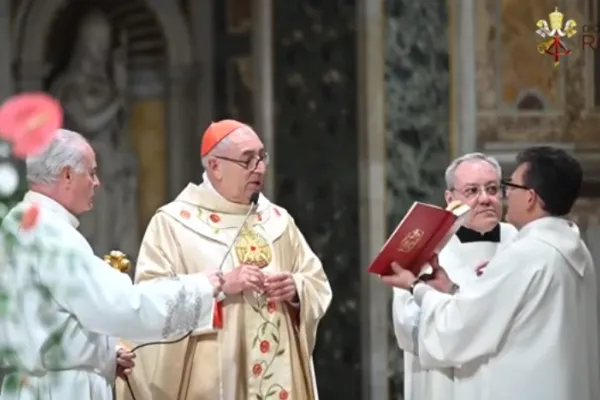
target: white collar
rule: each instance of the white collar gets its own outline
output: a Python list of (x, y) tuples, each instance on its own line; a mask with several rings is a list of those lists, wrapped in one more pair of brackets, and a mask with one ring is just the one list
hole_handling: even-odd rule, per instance
[(72, 226), (77, 229), (79, 225), (79, 220), (63, 206), (55, 200), (47, 196), (40, 193), (29, 190), (25, 195), (23, 201), (29, 203), (35, 203), (59, 216), (60, 218), (65, 220)]

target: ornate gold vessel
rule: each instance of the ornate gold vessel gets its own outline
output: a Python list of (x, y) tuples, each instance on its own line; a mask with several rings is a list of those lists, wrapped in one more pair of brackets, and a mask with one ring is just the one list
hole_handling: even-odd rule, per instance
[(131, 267), (131, 263), (125, 254), (117, 250), (113, 250), (107, 255), (103, 257), (104, 261), (108, 264), (113, 268), (125, 274)]

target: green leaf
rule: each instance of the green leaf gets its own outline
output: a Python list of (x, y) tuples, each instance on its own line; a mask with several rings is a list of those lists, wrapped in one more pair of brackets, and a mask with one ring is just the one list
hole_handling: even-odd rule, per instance
[(263, 335), (264, 335), (266, 328), (267, 324), (265, 323), (264, 322), (261, 326), (260, 331), (262, 336)]
[(16, 363), (17, 357), (17, 352), (13, 349), (9, 347), (4, 347), (0, 349), (0, 364), (3, 365), (12, 365)]
[(36, 288), (38, 292), (44, 301), (48, 303), (52, 301), (53, 299), (50, 289), (46, 286), (44, 285), (38, 284), (37, 283)]
[(0, 291), (0, 318), (4, 317), (4, 318), (9, 316), (10, 312), (9, 313), (10, 307), (10, 295), (5, 291)]
[(252, 343), (252, 347), (256, 347), (256, 346), (258, 343), (259, 339), (258, 335), (256, 335), (253, 340)]
[(285, 350), (283, 349), (279, 350), (275, 355), (275, 357), (278, 357), (284, 354), (285, 352)]
[(280, 328), (281, 324), (281, 320), (279, 317), (276, 321), (276, 324), (277, 328)]
[(262, 398), (264, 397), (258, 394), (255, 396), (257, 396), (257, 400), (265, 400)]
[(269, 391), (266, 395), (266, 398), (270, 397), (276, 394), (277, 392), (274, 390)]
[(279, 340), (277, 336), (273, 333), (271, 333), (271, 335), (272, 339), (276, 342), (275, 343), (279, 344)]
[(266, 380), (270, 379), (273, 375), (273, 373), (271, 373), (264, 376), (265, 381)]
[(5, 377), (4, 380), (3, 389), (7, 391), (5, 392), (12, 393), (17, 393), (21, 386), (21, 382), (18, 373), (11, 373)]

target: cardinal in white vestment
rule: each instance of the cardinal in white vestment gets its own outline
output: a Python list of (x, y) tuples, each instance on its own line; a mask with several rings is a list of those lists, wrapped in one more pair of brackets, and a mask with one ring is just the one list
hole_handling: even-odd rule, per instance
[[(282, 208), (275, 205), (262, 195), (258, 196), (269, 159), (262, 142), (249, 126), (234, 120), (223, 120), (210, 125), (202, 140), (201, 157), (205, 168), (204, 181), (199, 185), (191, 184), (171, 203), (159, 209), (149, 224), (142, 243), (135, 276), (136, 282), (145, 282), (158, 277), (192, 273), (221, 268), (224, 274), (223, 292), (215, 311), (214, 329), (196, 330), (190, 338), (175, 344), (145, 347), (137, 354), (136, 367), (129, 379), (137, 400), (228, 400), (257, 399), (312, 400), (318, 397), (312, 362), (318, 324), (328, 308), (332, 297), (331, 289), (321, 263), (306, 242), (291, 216)], [(129, 391), (119, 382), (117, 393), (119, 399), (131, 399)], [(254, 196), (259, 198), (256, 205), (250, 204)]]
[(117, 365), (118, 352), (123, 359), (123, 350), (118, 350), (116, 336), (137, 340), (160, 340), (182, 334), (189, 330), (210, 325), (212, 321), (214, 297), (221, 288), (221, 277), (215, 273), (208, 275), (200, 274), (156, 281), (134, 286), (129, 277), (112, 268), (94, 254), (90, 246), (77, 230), (78, 221), (76, 216), (91, 209), (94, 191), (99, 183), (95, 174), (96, 164), (94, 152), (82, 136), (74, 132), (60, 130), (42, 154), (27, 159), (27, 176), (31, 188), (22, 202), (13, 208), (3, 220), (0, 232), (1, 277), (0, 294), (2, 309), (0, 330), (1, 366), (9, 372), (3, 381), (0, 400), (111, 400)]
[(507, 218), (519, 231), (513, 242), (497, 253), (477, 281), (463, 286), (454, 294), (449, 293), (454, 284), (434, 259), (434, 278), (424, 283), (395, 264), (395, 275), (381, 279), (396, 287), (413, 289), (415, 301), (421, 308), (417, 331), (420, 363), (426, 368), (432, 365), (455, 366), (454, 397), (463, 400), (596, 400), (600, 398), (599, 378), (597, 285), (594, 265), (589, 251), (581, 239), (577, 226), (565, 218), (578, 196), (582, 182), (582, 169), (578, 162), (564, 151), (550, 147), (535, 147), (523, 151), (517, 158), (517, 167), (510, 180), (505, 182), (508, 206)]
[[(470, 206), (472, 210), (464, 226), (459, 229), (439, 255), (439, 259), (452, 281), (461, 286), (476, 280), (483, 270), (477, 268), (489, 262), (501, 245), (510, 242), (518, 231), (511, 225), (499, 222), (502, 216), (501, 191), (501, 167), (496, 160), (481, 153), (470, 153), (453, 161), (447, 169), (445, 175), (447, 188), (445, 197), (448, 204), (458, 200)], [(453, 395), (453, 385), (454, 373), (453, 368), (433, 367), (423, 368), (418, 357), (418, 343), (415, 337), (420, 310), (409, 290), (394, 288), (393, 321), (396, 338), (399, 346), (404, 352), (404, 400), (451, 400)]]

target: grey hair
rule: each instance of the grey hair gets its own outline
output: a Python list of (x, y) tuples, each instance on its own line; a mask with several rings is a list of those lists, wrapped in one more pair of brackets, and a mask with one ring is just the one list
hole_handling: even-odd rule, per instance
[(201, 159), (202, 165), (205, 170), (208, 168), (208, 163), (209, 159), (213, 158), (215, 154), (216, 153), (220, 152), (227, 148), (231, 145), (231, 140), (230, 136), (227, 136), (224, 138), (215, 145), (212, 150), (203, 157)]
[(476, 161), (482, 161), (486, 162), (492, 166), (497, 171), (498, 179), (499, 181), (502, 176), (502, 170), (500, 165), (498, 161), (494, 158), (478, 152), (466, 154), (452, 161), (452, 163), (446, 168), (445, 174), (446, 188), (449, 190), (454, 189), (455, 177), (456, 170), (461, 164), (465, 162)]
[(49, 184), (54, 182), (58, 177), (65, 167), (69, 167), (78, 172), (85, 172), (83, 148), (82, 144), (88, 143), (86, 139), (78, 133), (63, 129), (59, 129), (55, 136), (45, 150), (38, 155), (27, 157), (26, 161), (27, 175), (27, 180), (29, 184)]

